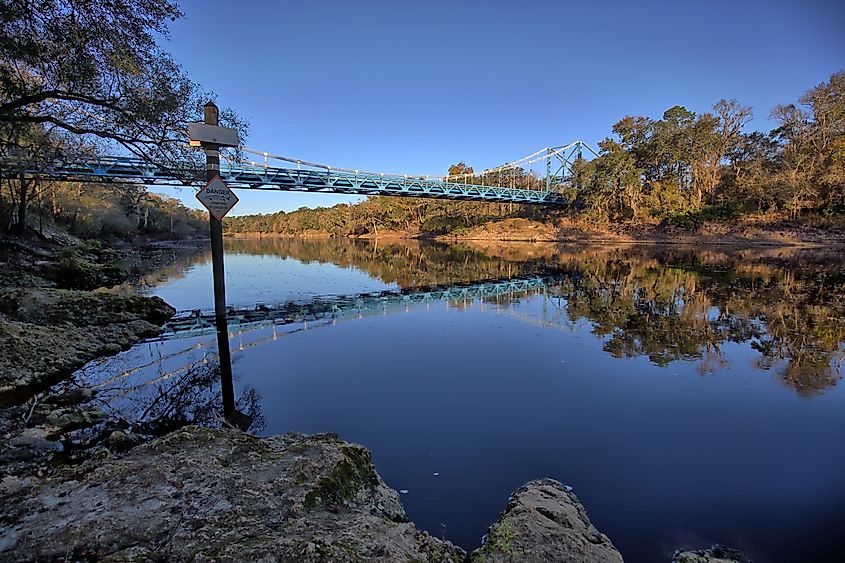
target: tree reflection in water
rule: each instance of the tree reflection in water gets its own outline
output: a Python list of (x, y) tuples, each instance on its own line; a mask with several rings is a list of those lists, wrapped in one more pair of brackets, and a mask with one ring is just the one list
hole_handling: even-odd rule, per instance
[[(530, 293), (496, 300), (489, 305), (503, 312), (512, 304), (539, 299), (560, 302), (560, 314), (570, 326), (587, 321), (594, 335), (602, 339), (605, 352), (617, 358), (646, 357), (658, 367), (676, 361), (697, 362), (702, 375), (728, 367), (722, 348), (728, 343), (740, 343), (757, 353), (756, 368), (772, 372), (802, 396), (811, 396), (837, 384), (845, 355), (845, 252), (841, 249), (809, 250), (782, 248), (692, 248), (677, 246), (558, 244), (467, 242), (451, 245), (419, 241), (383, 241), (267, 238), (227, 240), (227, 253), (296, 259), (302, 263), (320, 262), (359, 270), (410, 292), (419, 287), (455, 285), (524, 276), (540, 271), (555, 277), (543, 296)], [(143, 393), (146, 402), (134, 410), (146, 424), (163, 427), (212, 420), (219, 414), (216, 373), (204, 363), (188, 368), (183, 364), (169, 364), (173, 377), (152, 376), (158, 394)], [(164, 268), (143, 277), (143, 284), (153, 286), (184, 275), (193, 266), (207, 261), (207, 253), (199, 252), (170, 261)], [(260, 422), (257, 394), (252, 390), (240, 395), (238, 409)], [(312, 315), (309, 302), (286, 302), (294, 319), (297, 306)], [(452, 307), (466, 307), (467, 303), (452, 303)], [(284, 287), (282, 270), (279, 286)]]
[[(91, 364), (78, 372), (76, 380), (67, 385), (75, 385), (82, 381), (94, 388), (98, 403), (118, 415), (125, 425), (130, 426), (135, 433), (152, 436), (160, 436), (186, 425), (198, 425), (213, 427), (229, 424), (224, 418), (222, 397), (220, 391), (220, 370), (211, 358), (206, 357), (168, 371), (158, 370), (148, 370), (135, 367), (123, 370), (110, 377), (103, 377), (118, 365), (115, 361)], [(265, 423), (261, 408), (261, 394), (251, 387), (240, 389), (236, 397), (236, 409), (251, 419), (251, 424), (245, 430), (258, 433), (263, 429)]]
[(729, 255), (704, 257), (693, 251), (673, 251), (657, 257), (643, 256), (644, 252), (639, 249), (626, 257), (559, 257), (568, 266), (565, 279), (557, 289), (557, 295), (566, 300), (570, 320), (586, 319), (593, 324), (593, 333), (605, 339), (604, 350), (615, 357), (647, 356), (653, 363), (663, 366), (675, 360), (700, 360), (703, 373), (723, 364), (720, 347), (726, 342), (747, 343), (760, 354), (757, 367), (775, 372), (801, 395), (811, 395), (834, 385), (841, 376), (841, 366), (845, 351), (845, 279), (838, 270), (841, 263), (792, 261), (767, 264), (765, 259), (751, 262), (747, 257)]
[[(210, 363), (194, 363), (181, 375), (156, 382), (152, 392), (146, 401), (138, 405), (136, 422), (140, 432), (155, 435), (162, 435), (183, 426), (193, 424), (207, 426), (217, 426), (223, 424), (223, 403), (220, 391), (220, 371), (218, 366)], [(257, 432), (264, 427), (264, 419), (261, 413), (261, 395), (253, 388), (248, 388), (241, 391), (236, 398), (236, 409), (252, 419), (250, 427), (243, 429)]]

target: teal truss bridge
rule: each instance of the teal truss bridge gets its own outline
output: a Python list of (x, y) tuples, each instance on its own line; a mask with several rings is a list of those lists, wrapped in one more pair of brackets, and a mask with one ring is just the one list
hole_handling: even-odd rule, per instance
[[(570, 182), (574, 161), (583, 157), (584, 152), (595, 153), (585, 142), (576, 141), (567, 145), (545, 148), (525, 157), (491, 169), (448, 176), (419, 176), (370, 172), (330, 166), (242, 148), (238, 154), (260, 156), (259, 162), (240, 157), (225, 157), (219, 175), (231, 188), (343, 194), (374, 196), (378, 195), (545, 205), (565, 205), (569, 200), (560, 190)], [(78, 156), (71, 155), (40, 163), (4, 159), (0, 164), (0, 179), (18, 178), (24, 175), (43, 181), (103, 181), (198, 186), (205, 183), (205, 168), (199, 165), (176, 165), (162, 166), (139, 158)], [(282, 165), (271, 165), (271, 161), (280, 161)], [(541, 171), (532, 171), (532, 165)]]

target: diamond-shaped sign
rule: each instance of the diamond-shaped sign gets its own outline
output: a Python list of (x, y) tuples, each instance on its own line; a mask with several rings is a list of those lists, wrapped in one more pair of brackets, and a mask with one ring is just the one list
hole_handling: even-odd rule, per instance
[(239, 200), (234, 193), (219, 176), (215, 176), (196, 195), (197, 199), (206, 207), (213, 216), (222, 221), (223, 217), (232, 209)]

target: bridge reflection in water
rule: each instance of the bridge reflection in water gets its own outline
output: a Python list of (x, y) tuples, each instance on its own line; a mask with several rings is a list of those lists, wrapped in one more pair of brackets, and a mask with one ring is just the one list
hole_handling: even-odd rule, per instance
[[(511, 492), (515, 473), (572, 476), (573, 483), (593, 484), (595, 513), (616, 522), (621, 543), (649, 553), (642, 560), (658, 560), (663, 546), (677, 539), (674, 526), (689, 516), (715, 540), (724, 529), (738, 530), (724, 541), (748, 538), (765, 547), (786, 528), (809, 545), (822, 545), (841, 522), (843, 454), (836, 446), (843, 420), (842, 368), (845, 358), (845, 253), (840, 249), (716, 248), (475, 244), (441, 245), (335, 240), (228, 240), (233, 280), (232, 339), (238, 409), (253, 419), (252, 431), (262, 434), (333, 431), (371, 448), (386, 479), (412, 491), (403, 500), (411, 518), (427, 531), (446, 523), (450, 539), (470, 546), (502, 507), (495, 500)], [(162, 339), (141, 344), (119, 356), (85, 367), (73, 383), (97, 387), (96, 399), (121, 414), (133, 433), (157, 433), (182, 424), (222, 424), (213, 334), (202, 326), (203, 318), (188, 311), (176, 318)], [(183, 308), (206, 307), (207, 255), (201, 254), (184, 262), (175, 258), (137, 284)], [(795, 513), (830, 515), (831, 526), (820, 528), (816, 519), (797, 529)], [(748, 519), (749, 501), (765, 519)], [(783, 559), (801, 560), (798, 549)], [(350, 297), (324, 297), (344, 292)]]
[[(389, 291), (370, 293), (351, 297), (317, 298), (307, 303), (287, 303), (270, 307), (260, 304), (251, 309), (229, 308), (228, 319), (231, 336), (243, 331), (265, 326), (330, 319), (354, 318), (407, 311), (413, 306), (444, 302), (466, 303), (478, 299), (495, 299), (543, 292), (555, 280), (550, 274), (532, 277), (485, 281), (472, 284), (423, 288), (408, 291)], [(196, 310), (178, 314), (165, 325), (165, 332), (154, 340), (163, 340), (199, 336), (212, 333), (215, 329), (213, 312)]]
[[(436, 310), (441, 306), (464, 309), (474, 304), (516, 317), (529, 324), (568, 331), (574, 330), (574, 323), (568, 319), (558, 297), (549, 296), (549, 290), (564, 280), (559, 274), (544, 272), (515, 278), (419, 288), (408, 290), (374, 292), (342, 297), (319, 297), (303, 302), (288, 302), (272, 306), (260, 304), (250, 308), (231, 308), (228, 315), (233, 358), (249, 350), (292, 334), (333, 325), (340, 321), (417, 311)], [(165, 325), (165, 331), (135, 348), (149, 347), (148, 361), (138, 362), (128, 358), (130, 366), (116, 371), (114, 359), (90, 363), (79, 373), (97, 392), (100, 399), (133, 424), (151, 424), (151, 411), (182, 412), (187, 409), (212, 419), (218, 416), (218, 377), (214, 317), (210, 310), (181, 311)], [(260, 406), (253, 389), (241, 392), (238, 410), (245, 415), (245, 425), (254, 420), (252, 429), (261, 424)], [(512, 307), (517, 301), (543, 295), (542, 313), (529, 315)], [(190, 395), (191, 405), (181, 403), (186, 394)]]

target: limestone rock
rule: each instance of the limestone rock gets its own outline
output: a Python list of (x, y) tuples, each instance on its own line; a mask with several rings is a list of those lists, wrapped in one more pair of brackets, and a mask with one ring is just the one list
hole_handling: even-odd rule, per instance
[(262, 439), (231, 430), (187, 427), (134, 449), (123, 458), (88, 462), (30, 487), (18, 481), (0, 482), (0, 560), (40, 560), (64, 557), (118, 561), (170, 560), (341, 561), (463, 561), (464, 551), (421, 531), (407, 522), (397, 492), (386, 486), (374, 469), (367, 449), (345, 442), (330, 434), (310, 436), (290, 435)]
[(600, 562), (621, 562), (622, 558), (608, 537), (601, 533), (590, 523), (586, 511), (575, 495), (559, 482), (551, 479), (530, 481), (513, 493), (507, 506), (496, 524), (489, 528), (483, 546), (472, 553), (471, 558), (472, 562), (545, 562), (549, 561), (581, 563)]
[(71, 373), (96, 357), (113, 354), (128, 348), (143, 338), (158, 334), (161, 330), (160, 326), (176, 311), (158, 297), (123, 297), (109, 294), (70, 290), (5, 288), (0, 290), (0, 406), (19, 403)]
[(109, 449), (114, 452), (125, 452), (140, 444), (142, 440), (137, 436), (118, 430), (111, 432), (106, 440), (106, 444)]
[(125, 296), (85, 291), (38, 288), (5, 288), (0, 291), (0, 311), (17, 321), (45, 325), (100, 326), (143, 319), (154, 324), (164, 324), (176, 311), (159, 297)]

